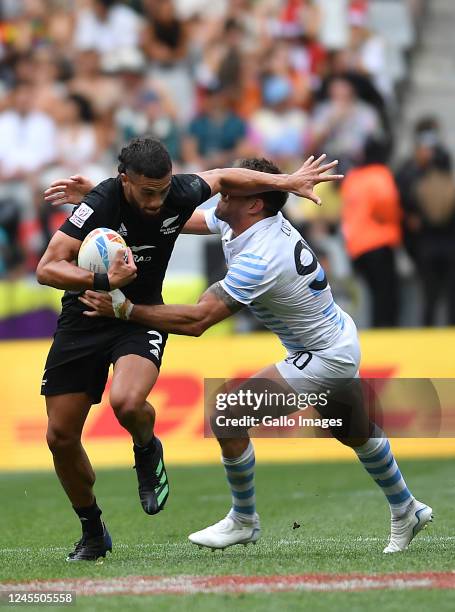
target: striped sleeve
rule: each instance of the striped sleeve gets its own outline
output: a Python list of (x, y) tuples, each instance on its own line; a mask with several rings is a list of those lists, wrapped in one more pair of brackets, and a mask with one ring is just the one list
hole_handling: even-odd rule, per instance
[(260, 256), (250, 253), (243, 253), (234, 258), (225, 277), (221, 282), (223, 289), (237, 301), (246, 305), (248, 305), (276, 284), (276, 272), (273, 271), (270, 262)]

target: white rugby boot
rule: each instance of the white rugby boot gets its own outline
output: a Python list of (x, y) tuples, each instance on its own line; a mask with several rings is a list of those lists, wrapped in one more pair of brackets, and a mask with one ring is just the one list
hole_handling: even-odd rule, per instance
[(431, 507), (414, 499), (409, 506), (406, 512), (403, 516), (391, 519), (391, 533), (388, 544), (383, 551), (385, 553), (392, 553), (401, 552), (407, 549), (413, 538), (433, 520), (433, 511)]
[(259, 515), (255, 514), (251, 523), (244, 523), (237, 520), (228, 514), (224, 519), (202, 530), (193, 533), (189, 535), (189, 540), (200, 547), (207, 547), (212, 549), (212, 553), (216, 549), (220, 549), (224, 550), (227, 547), (238, 544), (242, 544), (246, 546), (250, 542), (255, 544), (260, 536), (260, 526)]

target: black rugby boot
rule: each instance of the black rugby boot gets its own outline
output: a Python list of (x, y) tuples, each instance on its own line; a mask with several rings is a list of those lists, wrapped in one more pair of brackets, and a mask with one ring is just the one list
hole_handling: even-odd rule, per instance
[(156, 514), (162, 510), (165, 504), (169, 494), (169, 485), (163, 459), (163, 449), (160, 441), (156, 436), (147, 447), (143, 447), (133, 446), (135, 458), (135, 467), (139, 486), (138, 486), (140, 501), (145, 512), (150, 515)]

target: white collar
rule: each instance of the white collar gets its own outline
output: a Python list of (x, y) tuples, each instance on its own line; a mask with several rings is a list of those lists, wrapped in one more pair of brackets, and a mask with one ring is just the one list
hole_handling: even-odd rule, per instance
[(251, 236), (261, 230), (266, 229), (278, 222), (281, 221), (282, 215), (280, 211), (276, 215), (262, 219), (251, 226), (239, 235), (232, 239), (228, 238), (232, 233), (232, 228), (223, 240), (225, 248), (229, 249), (234, 255), (240, 253), (243, 249)]

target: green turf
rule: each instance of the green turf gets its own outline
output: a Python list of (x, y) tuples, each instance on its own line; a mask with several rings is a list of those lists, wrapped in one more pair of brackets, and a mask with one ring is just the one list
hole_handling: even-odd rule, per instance
[[(229, 548), (224, 553), (201, 550), (187, 542), (187, 534), (221, 518), (230, 505), (222, 469), (217, 466), (169, 468), (171, 494), (165, 511), (155, 517), (147, 517), (139, 507), (134, 470), (98, 471), (96, 494), (114, 542), (114, 552), (102, 565), (64, 563), (65, 556), (79, 536), (79, 525), (55, 476), (49, 473), (0, 474), (1, 521), (0, 526), (0, 581), (70, 577), (112, 577), (124, 575), (221, 574), (284, 574), (314, 572), (378, 572), (455, 570), (453, 550), (455, 531), (455, 480), (453, 461), (425, 461), (401, 461), (401, 468), (411, 489), (417, 496), (433, 506), (437, 519), (429, 529), (418, 537), (406, 554), (387, 556), (382, 554), (389, 527), (388, 509), (381, 493), (357, 463), (280, 465), (259, 465), (257, 472), (257, 494), (264, 535), (257, 546)], [(302, 593), (297, 594), (225, 596), (203, 595), (185, 597), (185, 607), (205, 611), (232, 607), (267, 610), (281, 603), (291, 609), (305, 601), (314, 610), (375, 609), (380, 605), (383, 610), (403, 610), (405, 605), (413, 605), (413, 610), (437, 607), (441, 610), (455, 610), (455, 596), (449, 591), (382, 592), (333, 594)], [(109, 598), (109, 608), (144, 609), (153, 601), (163, 610), (179, 608), (182, 597)], [(78, 610), (107, 610), (106, 599), (99, 598), (79, 599)], [(301, 528), (292, 529), (295, 521)]]

